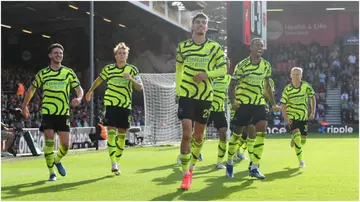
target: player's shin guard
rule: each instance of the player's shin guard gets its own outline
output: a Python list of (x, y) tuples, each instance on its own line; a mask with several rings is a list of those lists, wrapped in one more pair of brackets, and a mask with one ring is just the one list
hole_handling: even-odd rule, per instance
[(241, 136), (242, 135), (238, 134), (232, 133), (232, 134), (229, 141), (228, 156), (228, 164), (232, 165), (233, 163), (233, 157), (237, 148), (238, 148), (238, 141)]
[(54, 140), (45, 140), (44, 152), (45, 160), (46, 158), (46, 163), (50, 173), (54, 173)]
[(57, 154), (55, 161), (55, 163), (59, 163), (61, 160), (67, 153), (69, 149), (69, 146), (66, 147), (61, 144), (60, 145), (58, 149)]
[[(203, 139), (201, 143), (196, 143), (198, 142), (194, 141), (194, 147), (193, 147), (191, 152), (192, 156), (191, 161), (192, 166), (194, 166), (197, 162), (200, 155), (201, 151), (204, 141)], [(192, 169), (191, 167), (190, 169)]]
[(295, 150), (298, 160), (301, 161), (302, 159), (303, 154), (302, 153), (301, 135), (301, 133), (299, 132), (297, 132), (293, 134), (293, 137), (295, 145)]
[(301, 136), (301, 144), (303, 147), (306, 143), (306, 137)]
[(219, 140), (218, 147), (218, 158), (217, 162), (220, 163), (222, 163), (225, 155), (226, 153), (227, 147), (227, 143), (228, 142)]
[(247, 142), (248, 152), (250, 160), (251, 161), (253, 161), (253, 157), (254, 149), (255, 139), (253, 139), (249, 137), (248, 136)]
[(189, 153), (187, 154), (180, 154), (180, 158), (182, 166), (182, 170), (185, 172), (189, 170), (189, 165), (191, 158), (191, 154)]
[(267, 132), (257, 132), (256, 135), (255, 144), (254, 142), (253, 160), (253, 164), (254, 164), (258, 165), (260, 161), (263, 151), (264, 145), (264, 141), (266, 133)]
[(118, 164), (125, 148), (125, 138), (126, 134), (118, 134), (118, 139), (116, 143), (116, 151), (115, 153), (117, 162)]
[(108, 138), (107, 142), (108, 150), (111, 162), (116, 162), (115, 158), (116, 146), (115, 142), (116, 136), (116, 131), (114, 130), (109, 130), (108, 133)]

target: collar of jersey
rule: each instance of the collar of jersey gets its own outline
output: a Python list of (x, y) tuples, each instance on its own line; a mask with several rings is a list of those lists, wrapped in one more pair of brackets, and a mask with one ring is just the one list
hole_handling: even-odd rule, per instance
[(124, 63), (126, 64), (122, 67), (118, 67), (116, 63), (114, 63), (114, 66), (117, 68), (125, 68), (128, 64), (129, 63)]
[(264, 58), (260, 57), (259, 63), (255, 64), (252, 63), (252, 60), (250, 55), (249, 57), (249, 61), (248, 66), (250, 64), (255, 65), (259, 65), (263, 59)]
[(203, 43), (199, 44), (198, 43), (197, 45), (192, 37), (192, 42), (194, 45), (201, 46), (205, 44), (207, 41), (208, 43), (208, 39), (210, 38), (206, 37), (206, 39)]
[(61, 70), (64, 66), (62, 64), (58, 70), (53, 70), (50, 66), (49, 64), (48, 68), (52, 71), (57, 72)]
[(297, 88), (294, 86), (292, 82), (291, 81), (291, 86), (295, 89), (300, 89), (303, 83), (303, 81), (300, 81), (300, 86)]

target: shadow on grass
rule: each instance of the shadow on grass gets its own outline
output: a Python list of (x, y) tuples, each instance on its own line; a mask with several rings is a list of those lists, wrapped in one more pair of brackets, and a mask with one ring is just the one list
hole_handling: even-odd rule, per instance
[[(230, 179), (225, 176), (225, 171), (224, 172), (224, 176), (220, 177), (214, 177), (200, 176), (206, 173), (215, 170), (212, 165), (200, 168), (198, 172), (194, 172), (193, 178), (192, 187), (196, 187), (198, 183), (206, 183), (207, 187), (199, 191), (195, 192), (185, 191), (178, 189), (172, 193), (168, 193), (164, 195), (151, 199), (153, 201), (171, 201), (178, 197), (179, 197), (179, 200), (194, 201), (222, 200), (226, 198), (233, 193), (250, 189), (256, 189), (256, 187), (250, 187), (255, 181), (260, 181), (247, 175), (249, 174), (247, 170), (235, 173), (233, 179)], [(283, 170), (271, 173), (266, 173), (266, 179), (261, 182), (266, 182), (273, 181), (279, 179), (286, 179), (300, 175), (299, 168), (284, 168)], [(179, 179), (182, 173), (180, 169), (176, 167), (177, 171), (167, 177), (154, 179), (154, 181), (161, 182), (160, 185), (171, 184), (178, 182), (180, 187), (180, 179)], [(204, 179), (205, 177), (205, 181), (201, 182), (196, 179)], [(247, 200), (239, 198), (238, 200)]]
[[(105, 179), (114, 177), (114, 175), (110, 175), (99, 178), (75, 182), (59, 184), (56, 182), (51, 182), (43, 180), (36, 182), (31, 183), (21, 184), (5, 187), (1, 187), (2, 200), (7, 199), (11, 199), (28, 195), (40, 194), (45, 193), (54, 192), (58, 192), (62, 191), (71, 190), (80, 185), (82, 185), (96, 182), (97, 181), (103, 180)], [(21, 189), (27, 188), (31, 187), (35, 189), (25, 191), (21, 191)], [(36, 188), (37, 186), (46, 185), (44, 184), (50, 185), (45, 187)], [(54, 184), (51, 187), (50, 184)], [(3, 196), (6, 195), (8, 196)]]

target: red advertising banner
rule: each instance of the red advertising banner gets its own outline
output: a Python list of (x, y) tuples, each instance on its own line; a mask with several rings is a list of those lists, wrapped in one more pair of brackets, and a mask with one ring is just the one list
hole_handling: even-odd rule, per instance
[(243, 30), (244, 36), (244, 44), (249, 45), (250, 45), (251, 39), (250, 25), (251, 19), (250, 19), (251, 14), (250, 7), (250, 1), (244, 1), (243, 4), (243, 9), (244, 28), (244, 32)]
[(282, 14), (274, 14), (270, 15), (268, 14), (268, 27), (267, 33), (268, 43), (284, 43), (295, 42), (299, 41), (303, 43), (308, 44), (313, 42), (317, 42), (321, 45), (327, 46), (332, 45), (337, 34), (335, 23), (336, 23), (336, 17), (333, 15), (327, 15), (319, 16), (318, 14), (313, 16), (311, 15), (304, 15)]

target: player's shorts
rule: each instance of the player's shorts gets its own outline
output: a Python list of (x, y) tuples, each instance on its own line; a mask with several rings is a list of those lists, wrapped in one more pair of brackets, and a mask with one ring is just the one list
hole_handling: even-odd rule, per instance
[(251, 124), (255, 124), (260, 121), (266, 121), (266, 112), (265, 105), (257, 105), (245, 104), (241, 104), (240, 106), (235, 113), (233, 120), (231, 121), (231, 125), (234, 126), (247, 126)]
[(305, 121), (292, 120), (292, 124), (288, 126), (290, 130), (291, 131), (297, 129), (299, 129), (302, 136), (307, 136), (308, 124), (308, 123), (309, 122)]
[(53, 132), (70, 132), (70, 124), (69, 117), (64, 115), (46, 115), (46, 114), (42, 116), (42, 120), (40, 128), (41, 133), (42, 131), (43, 133), (45, 129), (51, 129), (55, 131)]
[(131, 116), (131, 110), (126, 108), (110, 106), (106, 106), (105, 116), (103, 125), (106, 126), (118, 128), (126, 129), (130, 128)]
[(218, 130), (221, 128), (227, 128), (228, 126), (224, 110), (223, 112), (217, 112), (211, 111), (210, 116), (208, 120), (207, 125), (208, 126), (213, 123), (214, 123), (215, 128)]
[(180, 120), (187, 119), (197, 122), (201, 124), (206, 124), (208, 120), (210, 114), (210, 110), (212, 102), (210, 101), (198, 100), (184, 97), (180, 97), (179, 99), (178, 112), (178, 117)]

